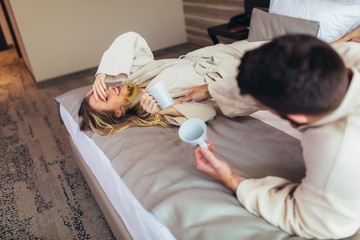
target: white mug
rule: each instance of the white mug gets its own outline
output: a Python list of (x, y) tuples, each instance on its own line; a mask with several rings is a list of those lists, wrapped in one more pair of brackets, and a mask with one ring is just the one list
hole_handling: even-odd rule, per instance
[(147, 89), (147, 92), (154, 97), (161, 109), (163, 110), (171, 106), (174, 102), (164, 82), (162, 81), (160, 82), (159, 82)]
[(206, 125), (204, 121), (200, 119), (196, 118), (193, 118), (186, 121), (180, 126), (179, 131), (178, 133), (181, 140), (189, 144), (190, 144), (190, 146), (194, 148), (198, 145), (202, 147), (208, 148), (208, 147), (205, 141), (208, 140), (207, 134), (206, 131)]

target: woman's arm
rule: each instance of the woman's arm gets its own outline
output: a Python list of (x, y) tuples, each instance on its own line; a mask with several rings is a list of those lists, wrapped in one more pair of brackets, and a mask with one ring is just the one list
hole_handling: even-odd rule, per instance
[(230, 77), (214, 82), (209, 85), (205, 85), (193, 87), (186, 93), (184, 97), (180, 98), (180, 101), (184, 102), (195, 101), (201, 101), (209, 98), (213, 98), (219, 106), (222, 112), (226, 115), (230, 117), (241, 116), (246, 116), (252, 113), (262, 109), (251, 96), (247, 95), (240, 95), (240, 90), (238, 87), (235, 77)]
[[(132, 71), (133, 73), (133, 67), (138, 68), (140, 65), (144, 65), (150, 62), (154, 59), (153, 55), (146, 41), (139, 34), (132, 32), (128, 32), (117, 37), (108, 49), (104, 52), (96, 74), (100, 73), (104, 73), (111, 76), (117, 76), (122, 73), (129, 76)], [(110, 78), (108, 82), (113, 82)]]
[(171, 116), (174, 117), (183, 117), (183, 115), (179, 112), (172, 106), (168, 107), (167, 109), (161, 110), (158, 112), (158, 114)]
[(349, 33), (345, 35), (339, 39), (333, 42), (332, 43), (332, 44), (335, 43), (345, 42), (350, 41), (359, 42), (360, 40), (360, 27), (359, 25), (356, 29)]
[[(145, 111), (149, 113), (156, 114), (167, 115), (173, 117), (183, 117), (183, 115), (172, 106), (169, 107), (163, 110), (162, 111), (156, 102), (156, 101), (151, 95), (147, 94), (146, 90), (142, 89), (141, 91), (143, 94), (140, 101), (140, 104)], [(177, 100), (175, 100), (173, 105), (180, 104), (181, 102)]]
[(171, 124), (176, 125), (180, 125), (188, 119), (193, 118), (199, 118), (205, 121), (211, 120), (215, 117), (216, 113), (215, 109), (213, 107), (210, 103), (206, 101), (198, 102), (192, 102), (182, 103), (179, 99), (175, 100), (173, 105), (167, 109), (161, 110), (159, 106), (156, 103), (155, 99), (151, 96), (146, 93), (144, 89), (140, 91), (144, 94), (143, 95), (140, 101), (140, 104), (143, 108), (147, 112), (155, 114), (155, 113), (165, 115), (167, 119)]
[(139, 34), (132, 32), (128, 32), (117, 37), (108, 49), (104, 52), (98, 68), (92, 90), (87, 94), (89, 95), (94, 94), (96, 101), (100, 98), (105, 102), (106, 94), (105, 92), (106, 86), (105, 82), (117, 82), (127, 80), (130, 73), (131, 73), (140, 67), (154, 60), (153, 55), (146, 41)]

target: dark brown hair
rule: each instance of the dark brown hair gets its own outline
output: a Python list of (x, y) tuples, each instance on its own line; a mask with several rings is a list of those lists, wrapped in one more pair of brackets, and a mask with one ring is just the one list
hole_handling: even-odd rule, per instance
[(288, 35), (277, 38), (255, 50), (250, 51), (245, 54), (239, 67), (239, 73), (237, 77), (238, 83), (241, 90), (241, 94), (249, 94), (266, 106), (271, 108), (276, 111), (282, 116), (289, 114), (296, 114), (319, 115), (331, 112), (339, 106), (346, 92), (348, 85), (348, 80), (345, 66), (340, 56), (334, 51), (330, 45), (311, 36), (303, 35)]

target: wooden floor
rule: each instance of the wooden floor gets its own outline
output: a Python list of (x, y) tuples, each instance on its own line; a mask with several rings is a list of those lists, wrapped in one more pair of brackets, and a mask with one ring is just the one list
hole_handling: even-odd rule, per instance
[[(95, 201), (80, 171), (72, 157), (71, 150), (68, 140), (68, 134), (64, 126), (60, 124), (54, 102), (55, 97), (69, 90), (90, 84), (94, 81), (95, 68), (57, 78), (37, 85), (22, 62), (17, 56), (15, 49), (0, 51), (0, 179), (0, 238), (5, 239), (115, 239)], [(181, 45), (155, 52), (156, 59), (177, 57), (198, 48), (197, 46), (188, 44)]]

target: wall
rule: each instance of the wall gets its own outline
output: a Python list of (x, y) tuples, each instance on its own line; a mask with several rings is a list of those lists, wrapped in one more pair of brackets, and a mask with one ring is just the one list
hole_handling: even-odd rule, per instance
[[(210, 27), (222, 24), (227, 23), (232, 16), (243, 13), (245, 12), (244, 7), (244, 0), (183, 0), (186, 29), (186, 31), (188, 42), (201, 46), (213, 45), (207, 33), (207, 28)], [(219, 37), (219, 41), (226, 43), (232, 42), (234, 40), (230, 40)]]
[(130, 1), (124, 0), (106, 0), (102, 1), (94, 0), (33, 0), (29, 1), (17, 0), (9, 0), (23, 44), (29, 60), (34, 78), (38, 82), (97, 66), (103, 53), (111, 43), (119, 34), (130, 30), (140, 33), (148, 42), (153, 51), (186, 42), (186, 38), (182, 0), (134, 0)]

